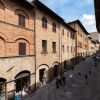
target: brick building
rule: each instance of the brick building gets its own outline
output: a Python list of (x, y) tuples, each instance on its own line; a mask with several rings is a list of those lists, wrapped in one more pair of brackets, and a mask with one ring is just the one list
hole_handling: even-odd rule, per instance
[[(0, 83), (8, 82), (9, 82), (7, 85), (6, 89), (8, 92), (8, 97), (10, 100), (10, 94), (12, 94), (8, 91), (14, 91), (16, 87), (16, 91), (18, 91), (22, 90), (19, 85), (21, 82), (20, 80), (12, 82), (10, 82), (9, 81), (15, 80), (24, 76), (27, 75), (27, 78), (23, 79), (22, 81), (22, 86), (23, 88), (25, 84), (24, 81), (29, 84), (31, 85), (35, 84), (35, 61), (34, 44), (34, 19), (33, 12), (30, 11), (33, 9), (33, 5), (23, 0), (0, 0), (0, 48), (1, 46), (0, 53)], [(32, 78), (30, 78), (29, 74), (34, 74)], [(17, 89), (18, 87), (19, 89), (19, 90)]]
[[(71, 27), (58, 15), (38, 0), (35, 0), (31, 3), (25, 0), (0, 0), (0, 48), (1, 46), (0, 53), (0, 84), (4, 84), (7, 87), (3, 87), (0, 85), (0, 91), (2, 90), (6, 90), (6, 92), (2, 91), (4, 92), (6, 96), (6, 100), (11, 100), (11, 97), (14, 97), (15, 93), (21, 93), (21, 95), (24, 95), (25, 90), (25, 86), (27, 85), (31, 86), (32, 91), (33, 90), (41, 86), (44, 82), (48, 82), (52, 80), (59, 75), (63, 73), (64, 70), (68, 70), (73, 67), (73, 64), (74, 66), (76, 59), (75, 61), (76, 56), (80, 56), (80, 55), (84, 57), (89, 53), (88, 48), (91, 48), (90, 53), (92, 50), (95, 54), (96, 50), (94, 50), (96, 45), (94, 42), (88, 41), (88, 36), (87, 38), (88, 33), (83, 26), (79, 20), (70, 23)], [(89, 43), (91, 43), (91, 47), (88, 46)]]
[[(61, 17), (54, 12), (42, 3), (40, 1), (36, 1), (32, 3), (35, 4), (35, 25), (36, 49), (36, 78), (37, 88), (41, 82), (44, 76), (45, 76), (46, 82), (52, 81), (51, 80), (55, 77), (56, 77), (63, 72), (64, 68), (64, 62), (67, 63), (66, 61), (72, 58), (73, 56), (71, 52), (69, 52), (70, 57), (68, 59), (67, 48), (68, 43), (67, 38), (67, 32), (69, 35), (69, 43), (71, 48), (73, 44), (73, 49), (75, 46), (75, 41), (72, 37), (72, 35), (74, 35), (76, 31), (72, 28), (66, 23), (64, 21)], [(66, 64), (65, 65), (66, 67)]]
[(75, 43), (76, 47), (76, 56), (79, 57), (77, 58), (81, 60), (81, 58), (86, 57), (88, 54), (88, 36), (89, 34), (79, 20), (75, 20), (77, 21), (70, 22), (69, 25), (73, 27), (77, 32), (76, 33), (75, 39), (76, 41), (76, 45)]

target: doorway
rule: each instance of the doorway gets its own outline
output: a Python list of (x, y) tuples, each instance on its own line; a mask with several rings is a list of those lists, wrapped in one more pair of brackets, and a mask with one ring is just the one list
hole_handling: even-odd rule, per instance
[(39, 79), (41, 83), (43, 83), (43, 79), (46, 78), (45, 73), (45, 67), (44, 69), (40, 69), (39, 72)]
[(58, 65), (55, 65), (54, 68), (54, 77), (57, 77), (58, 75)]

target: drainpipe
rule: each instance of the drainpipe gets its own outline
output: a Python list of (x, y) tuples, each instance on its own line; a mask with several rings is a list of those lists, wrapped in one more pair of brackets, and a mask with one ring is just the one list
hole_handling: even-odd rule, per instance
[(34, 52), (35, 56), (35, 91), (36, 89), (36, 7), (34, 7), (34, 50), (35, 54)]
[(59, 26), (59, 69), (60, 67), (60, 24)]

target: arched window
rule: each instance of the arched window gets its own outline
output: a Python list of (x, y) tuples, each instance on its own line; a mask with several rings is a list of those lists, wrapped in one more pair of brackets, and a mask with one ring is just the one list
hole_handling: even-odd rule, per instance
[(44, 17), (42, 17), (42, 27), (46, 29), (47, 29), (47, 19)]
[(56, 32), (56, 24), (54, 22), (52, 25), (52, 31), (55, 32)]
[(26, 17), (28, 20), (29, 18), (28, 14), (24, 11), (20, 9), (16, 9), (15, 13), (16, 13), (17, 16), (18, 14), (18, 25), (21, 26), (25, 27), (25, 21)]

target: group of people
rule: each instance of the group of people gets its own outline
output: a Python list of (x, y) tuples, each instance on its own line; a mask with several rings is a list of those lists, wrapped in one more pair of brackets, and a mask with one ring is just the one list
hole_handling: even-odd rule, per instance
[[(56, 88), (59, 88), (61, 86), (65, 86), (66, 82), (66, 77), (65, 72), (64, 74), (60, 76), (59, 74), (58, 77), (56, 79)], [(69, 77), (72, 81), (73, 76), (71, 73), (69, 76)]]
[(58, 88), (62, 85), (65, 85), (66, 81), (66, 79), (65, 75), (61, 75), (63, 76), (58, 75), (58, 77), (56, 79), (56, 88)]

